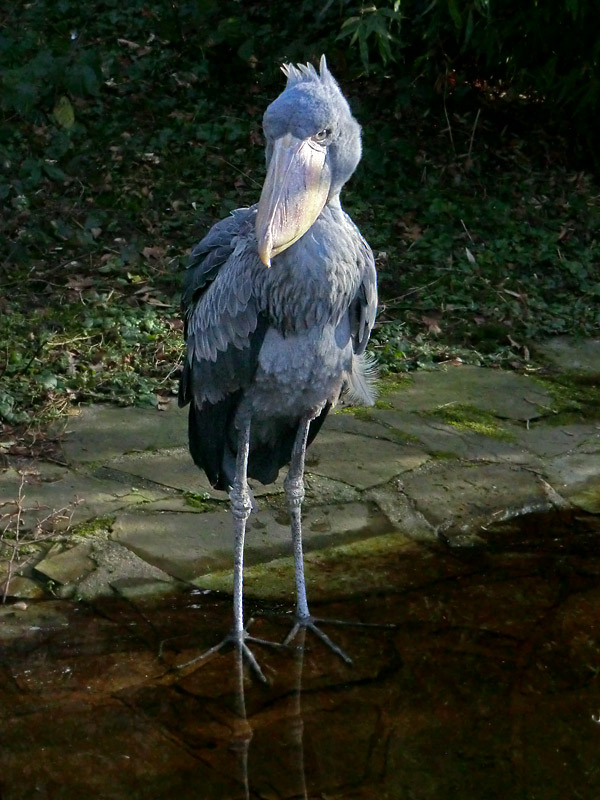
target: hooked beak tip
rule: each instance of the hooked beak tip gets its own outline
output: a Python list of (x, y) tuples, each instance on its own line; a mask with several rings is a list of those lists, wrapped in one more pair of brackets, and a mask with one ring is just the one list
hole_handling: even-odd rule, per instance
[(263, 264), (267, 267), (271, 267), (271, 260), (270, 255), (271, 251), (269, 246), (264, 245), (259, 245), (258, 250), (258, 254)]

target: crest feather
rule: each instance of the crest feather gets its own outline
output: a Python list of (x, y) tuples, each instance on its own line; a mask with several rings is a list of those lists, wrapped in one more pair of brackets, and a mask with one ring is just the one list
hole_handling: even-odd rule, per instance
[(327, 66), (325, 54), (322, 54), (319, 65), (319, 73), (311, 63), (294, 65), (290, 63), (283, 64), (281, 68), (287, 79), (287, 83), (286, 88), (291, 88), (299, 83), (320, 80), (324, 83), (331, 83), (336, 84)]

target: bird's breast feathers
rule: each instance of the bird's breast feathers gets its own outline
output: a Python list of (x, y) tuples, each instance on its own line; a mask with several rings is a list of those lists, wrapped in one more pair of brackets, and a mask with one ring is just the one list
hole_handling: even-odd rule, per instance
[(251, 387), (247, 388), (246, 397), (252, 415), (260, 414), (269, 408), (271, 414), (294, 417), (306, 413), (307, 408), (320, 408), (324, 401), (336, 402), (348, 373), (351, 369), (353, 354), (348, 332), (340, 337), (338, 327), (328, 324), (318, 329), (314, 329), (302, 333), (283, 335), (273, 326), (267, 331), (259, 353), (257, 369)]
[(267, 312), (274, 325), (284, 334), (308, 331), (330, 324), (336, 325), (347, 311), (364, 277), (364, 268), (361, 237), (353, 223), (347, 224), (345, 219), (332, 219), (331, 214), (324, 214), (300, 240), (274, 259), (271, 268), (263, 271), (259, 278), (259, 306)]

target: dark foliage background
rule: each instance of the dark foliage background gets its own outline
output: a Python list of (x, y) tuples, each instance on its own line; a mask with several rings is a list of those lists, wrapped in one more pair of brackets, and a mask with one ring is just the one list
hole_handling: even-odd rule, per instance
[(596, 184), (600, 55), (595, 3), (590, 0), (383, 0), (379, 5), (341, 0), (248, 0), (129, 0), (37, 0), (5, 4), (0, 11), (0, 309), (5, 329), (0, 357), (0, 416), (9, 427), (63, 413), (75, 400), (164, 403), (174, 390), (181, 351), (178, 288), (186, 251), (218, 217), (257, 200), (263, 176), (261, 112), (284, 86), (279, 66), (283, 61), (317, 61), (323, 51), (364, 127), (364, 159), (344, 198), (346, 205), (377, 252), (384, 301), (374, 343), (384, 370), (396, 371), (455, 357), (476, 363), (526, 365), (536, 340), (555, 333), (599, 334), (599, 192)]

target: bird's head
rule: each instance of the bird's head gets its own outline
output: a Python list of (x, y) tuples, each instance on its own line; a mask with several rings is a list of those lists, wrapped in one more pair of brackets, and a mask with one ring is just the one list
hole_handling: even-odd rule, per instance
[(288, 78), (285, 90), (265, 111), (263, 123), (267, 144), (266, 152), (267, 174), (258, 207), (256, 230), (259, 254), (264, 264), (270, 266), (271, 258), (288, 248), (309, 230), (327, 203), (336, 202), (342, 187), (355, 170), (361, 155), (360, 126), (353, 117), (348, 104), (322, 56), (318, 73), (312, 65), (285, 65), (281, 67)]

